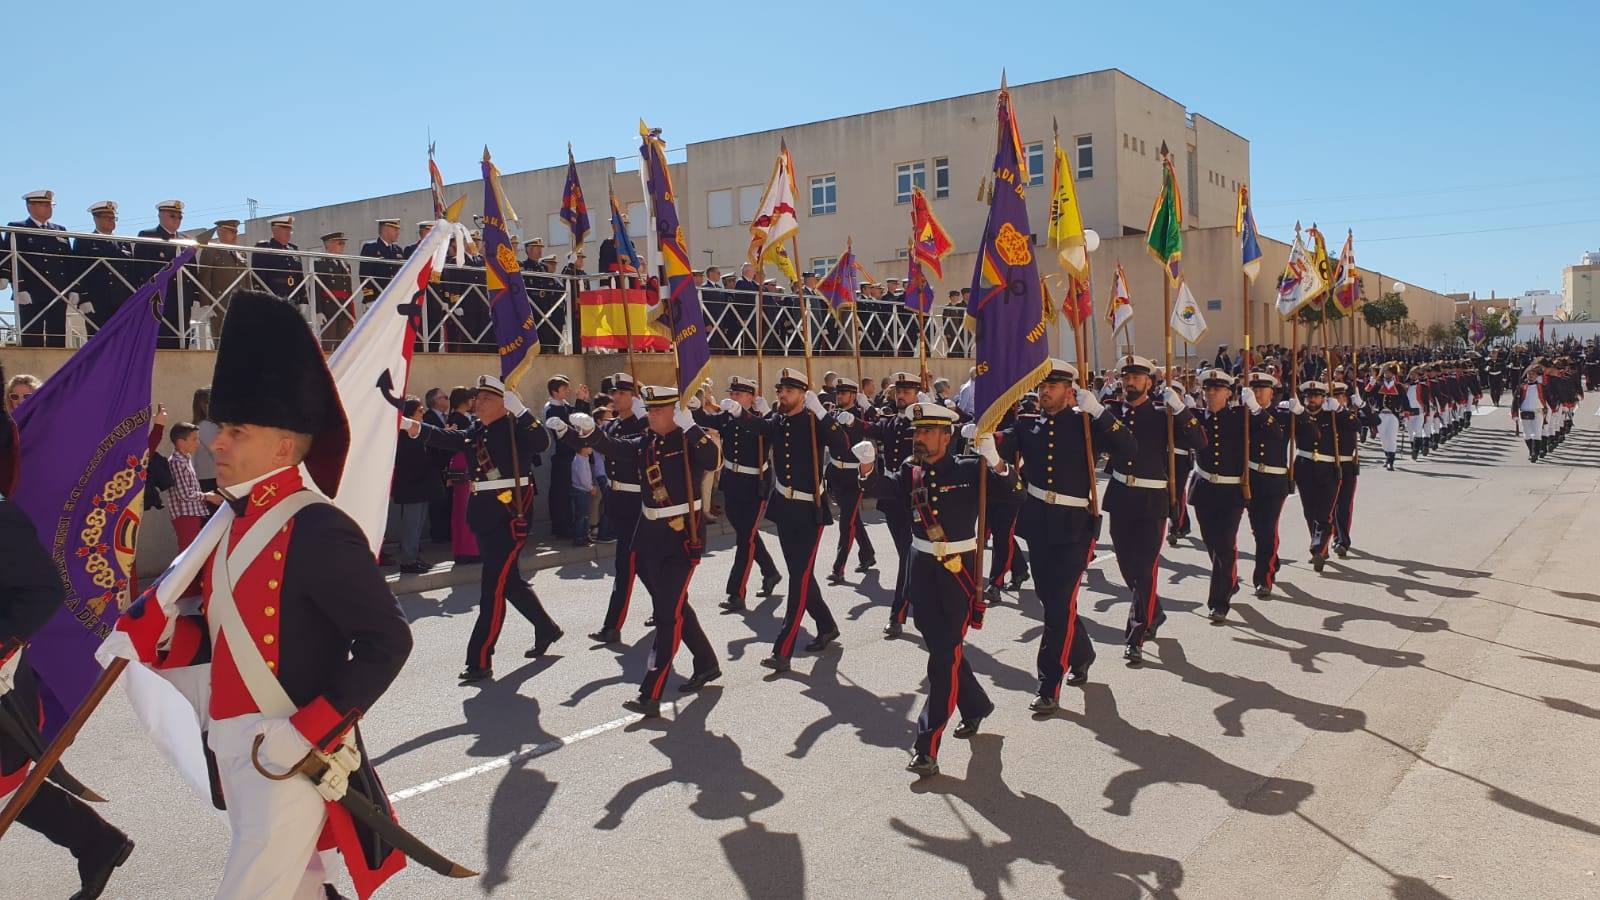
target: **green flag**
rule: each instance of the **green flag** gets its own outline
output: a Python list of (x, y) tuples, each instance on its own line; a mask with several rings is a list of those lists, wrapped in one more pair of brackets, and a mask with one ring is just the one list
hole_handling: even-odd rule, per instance
[(1162, 186), (1153, 208), (1148, 229), (1147, 246), (1153, 257), (1162, 263), (1170, 279), (1175, 283), (1179, 280), (1181, 269), (1180, 263), (1182, 252), (1182, 203), (1171, 156), (1164, 142), (1160, 151), (1162, 163)]

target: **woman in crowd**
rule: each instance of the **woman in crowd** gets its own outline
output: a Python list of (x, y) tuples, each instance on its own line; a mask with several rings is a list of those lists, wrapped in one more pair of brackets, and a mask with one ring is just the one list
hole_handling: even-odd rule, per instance
[[(451, 486), (452, 498), (451, 533), (453, 554), (455, 563), (476, 563), (480, 561), (480, 552), (476, 539), (467, 523), (467, 508), (472, 489), (465, 453), (456, 453), (450, 458), (446, 479)], [(472, 413), (475, 392), (463, 386), (456, 386), (450, 393), (449, 401), (451, 410), (447, 418), (447, 428), (466, 431), (475, 422)]]

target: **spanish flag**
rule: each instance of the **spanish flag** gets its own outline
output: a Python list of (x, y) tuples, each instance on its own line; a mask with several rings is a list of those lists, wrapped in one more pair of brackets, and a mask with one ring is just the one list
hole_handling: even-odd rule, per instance
[(651, 291), (643, 289), (601, 289), (581, 292), (579, 299), (582, 345), (586, 348), (605, 348), (626, 352), (631, 335), (633, 350), (669, 352), (672, 348), (670, 332), (649, 314), (653, 296)]

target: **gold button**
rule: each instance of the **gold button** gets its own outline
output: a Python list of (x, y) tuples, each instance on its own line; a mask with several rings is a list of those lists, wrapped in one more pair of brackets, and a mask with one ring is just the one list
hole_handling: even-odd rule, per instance
[(276, 662), (268, 659), (267, 664), (269, 670), (276, 671)]
[(274, 551), (272, 555), (273, 560), (278, 561), (282, 560), (283, 556), (282, 551)]
[(275, 643), (275, 636), (271, 634), (266, 634), (268, 635), (264, 635), (262, 639), (263, 643), (270, 645)]
[(267, 582), (267, 586), (269, 590), (276, 590), (279, 586), (279, 582), (275, 579), (271, 579)]
[(266, 606), (263, 610), (263, 614), (268, 617), (276, 616), (276, 611), (275, 607), (270, 606)]

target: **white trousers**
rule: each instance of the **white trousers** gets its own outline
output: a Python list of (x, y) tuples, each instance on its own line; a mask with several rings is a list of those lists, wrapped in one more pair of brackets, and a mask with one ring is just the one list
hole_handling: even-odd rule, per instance
[(1399, 432), (1399, 418), (1392, 412), (1386, 411), (1379, 414), (1378, 435), (1383, 451), (1387, 454), (1397, 453)]
[(1413, 440), (1424, 437), (1426, 433), (1425, 422), (1425, 416), (1419, 412), (1404, 418), (1407, 433)]
[(1532, 419), (1521, 418), (1519, 413), (1519, 421), (1522, 438), (1528, 440), (1535, 440), (1541, 438), (1543, 431), (1540, 416), (1536, 413)]
[(308, 779), (299, 776), (283, 781), (271, 781), (257, 772), (251, 761), (251, 746), (257, 734), (266, 734), (259, 756), (265, 769), (279, 775), (295, 765), (304, 755), (306, 745), (287, 721), (251, 714), (212, 722), (208, 742), (216, 756), (231, 832), (230, 848), (217, 896), (221, 900), (318, 900), (323, 897), (324, 869), (316, 848), (326, 819), (325, 801)]

